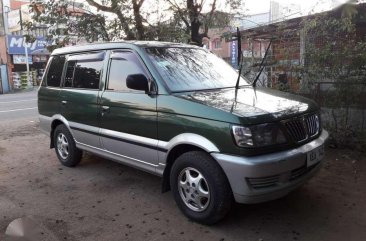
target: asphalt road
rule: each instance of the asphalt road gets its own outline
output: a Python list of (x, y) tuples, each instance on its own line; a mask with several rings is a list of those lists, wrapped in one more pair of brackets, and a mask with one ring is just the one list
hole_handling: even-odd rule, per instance
[(24, 119), (36, 119), (38, 115), (37, 106), (37, 89), (33, 89), (35, 90), (18, 93), (0, 95), (0, 122), (7, 121), (19, 120)]

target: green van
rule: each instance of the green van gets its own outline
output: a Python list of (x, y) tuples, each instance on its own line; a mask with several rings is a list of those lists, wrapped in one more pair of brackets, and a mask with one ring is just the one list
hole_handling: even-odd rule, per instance
[(171, 190), (178, 206), (189, 219), (206, 224), (212, 224), (223, 218), (228, 212), (234, 200), (239, 203), (257, 203), (280, 198), (303, 184), (319, 170), (324, 153), (324, 143), (329, 135), (321, 126), (319, 108), (314, 102), (306, 98), (262, 87), (253, 87), (241, 77), (239, 88), (234, 88), (239, 75), (232, 67), (207, 50), (189, 45), (170, 43), (132, 41), (75, 46), (57, 49), (51, 55), (38, 95), (38, 106), (41, 129), (50, 137), (50, 147), (55, 148), (57, 157), (63, 165), (70, 167), (76, 166), (82, 158), (82, 152), (85, 151), (161, 176), (163, 191)]

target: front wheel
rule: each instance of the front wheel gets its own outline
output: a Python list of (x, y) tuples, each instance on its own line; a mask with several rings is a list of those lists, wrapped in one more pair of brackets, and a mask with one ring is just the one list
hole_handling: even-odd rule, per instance
[(59, 160), (63, 165), (69, 167), (73, 167), (77, 165), (81, 161), (82, 155), (82, 151), (77, 148), (74, 140), (71, 133), (65, 125), (61, 124), (62, 125), (58, 125), (55, 129), (53, 139), (54, 137), (55, 149), (56, 153)]
[(221, 220), (228, 212), (230, 210), (233, 198), (231, 189), (227, 179), (220, 166), (207, 153), (199, 151), (192, 151), (183, 154), (177, 158), (172, 167), (170, 178), (171, 188), (176, 202), (181, 211), (189, 218), (197, 222), (204, 224), (213, 224)]

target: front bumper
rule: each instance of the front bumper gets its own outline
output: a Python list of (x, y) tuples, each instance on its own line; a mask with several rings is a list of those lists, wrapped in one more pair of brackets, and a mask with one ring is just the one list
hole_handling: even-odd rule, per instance
[(213, 157), (220, 165), (223, 169), (230, 183), (236, 202), (241, 203), (259, 203), (279, 198), (286, 195), (291, 191), (302, 185), (320, 169), (321, 162), (307, 168), (307, 153), (323, 145), (329, 135), (327, 131), (323, 130), (320, 136), (316, 139), (297, 148), (289, 150), (264, 155), (249, 157), (236, 156), (218, 153), (210, 153)]

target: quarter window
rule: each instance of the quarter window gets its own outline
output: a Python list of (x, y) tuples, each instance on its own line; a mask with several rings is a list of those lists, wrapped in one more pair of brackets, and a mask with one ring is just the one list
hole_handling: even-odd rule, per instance
[(47, 79), (47, 86), (56, 87), (60, 87), (60, 85), (63, 69), (65, 61), (65, 56), (54, 56), (51, 61), (51, 63), (48, 71), (46, 81)]

